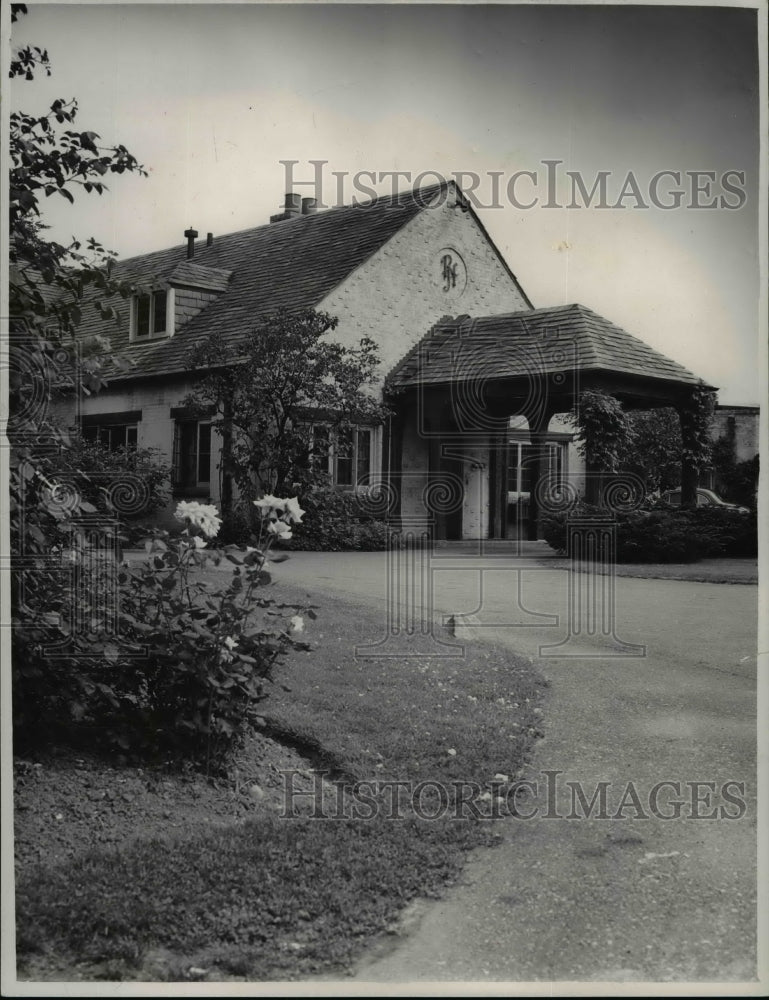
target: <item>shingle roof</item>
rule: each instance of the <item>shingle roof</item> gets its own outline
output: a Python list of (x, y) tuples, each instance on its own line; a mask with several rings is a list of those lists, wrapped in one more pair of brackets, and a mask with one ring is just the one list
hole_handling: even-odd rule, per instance
[(395, 386), (438, 384), (455, 381), (557, 374), (575, 370), (613, 372), (696, 385), (700, 380), (695, 374), (591, 310), (578, 304), (494, 316), (447, 318), (439, 322), (389, 373), (388, 382)]
[(229, 277), (226, 292), (186, 323), (170, 338), (142, 344), (128, 344), (128, 302), (118, 296), (105, 301), (122, 317), (121, 331), (110, 330), (94, 307), (85, 306), (78, 336), (87, 337), (97, 334), (109, 336), (114, 349), (133, 365), (130, 370), (110, 373), (110, 381), (187, 372), (193, 350), (211, 333), (220, 333), (236, 341), (251, 332), (259, 316), (283, 307), (293, 310), (315, 308), (325, 296), (435, 199), (445, 185), (436, 185), (351, 206), (344, 206), (218, 237), (211, 246), (196, 244), (194, 260), (188, 262), (186, 244), (117, 262), (112, 276), (117, 280), (146, 286), (168, 281), (184, 284), (183, 277), (202, 276), (213, 291)]
[(185, 260), (172, 271), (169, 277), (170, 283), (175, 286), (183, 286), (212, 291), (221, 292), (226, 290), (233, 271), (207, 266), (197, 263), (193, 260)]

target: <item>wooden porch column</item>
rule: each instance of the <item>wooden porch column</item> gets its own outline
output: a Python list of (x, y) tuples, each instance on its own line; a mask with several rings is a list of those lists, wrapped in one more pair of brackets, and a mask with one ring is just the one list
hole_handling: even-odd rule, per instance
[(529, 418), (530, 440), (533, 455), (530, 465), (530, 484), (528, 524), (528, 540), (536, 541), (538, 537), (540, 514), (537, 499), (537, 487), (541, 480), (546, 469), (546, 451), (545, 442), (548, 428), (552, 414), (548, 411), (545, 411)]
[(490, 513), (489, 524), (489, 538), (503, 539), (507, 537), (507, 498), (508, 452), (509, 448), (508, 441), (509, 432), (508, 425), (508, 418), (499, 421), (499, 428), (493, 431), (490, 449), (489, 476)]

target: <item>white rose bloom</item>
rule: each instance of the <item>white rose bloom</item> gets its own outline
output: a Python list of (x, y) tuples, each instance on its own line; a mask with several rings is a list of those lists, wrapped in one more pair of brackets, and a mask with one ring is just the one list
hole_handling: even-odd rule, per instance
[(283, 539), (290, 539), (292, 536), (292, 532), (290, 526), (282, 520), (270, 522), (268, 525), (268, 532), (274, 534)]
[(285, 514), (288, 520), (293, 523), (300, 523), (303, 515), (305, 511), (299, 507), (298, 496), (285, 501)]
[(282, 511), (287, 501), (269, 494), (258, 500), (253, 501), (254, 505), (259, 509), (262, 517), (268, 516), (273, 511)]
[(209, 538), (215, 537), (221, 526), (221, 521), (216, 506), (203, 504), (195, 501), (180, 501), (177, 505), (174, 517), (181, 522), (188, 522), (197, 527)]
[(230, 650), (232, 650), (237, 647), (238, 641), (231, 636), (227, 636), (224, 641), (224, 645)]

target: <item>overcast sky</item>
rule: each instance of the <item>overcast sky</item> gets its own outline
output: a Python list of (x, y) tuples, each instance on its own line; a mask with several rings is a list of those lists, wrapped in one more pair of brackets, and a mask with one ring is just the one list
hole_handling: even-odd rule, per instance
[[(45, 202), (46, 218), (57, 238), (94, 236), (123, 257), (183, 242), (186, 227), (221, 233), (263, 224), (282, 204), (286, 178), (280, 160), (297, 159), (296, 180), (312, 180), (311, 160), (326, 160), (324, 200), (336, 203), (335, 171), (475, 172), (483, 178), (476, 194), (486, 205), (491, 195), (490, 171), (502, 172), (502, 206), (477, 211), (536, 307), (581, 301), (719, 386), (721, 403), (758, 403), (758, 97), (755, 11), (732, 8), (538, 6), (339, 6), (276, 4), (29, 4), (29, 15), (15, 26), (13, 44), (27, 41), (49, 48), (54, 75), (14, 85), (12, 104), (38, 112), (54, 97), (78, 97), (80, 127), (127, 146), (149, 170), (149, 178), (113, 177), (104, 198), (83, 195), (72, 208), (61, 198)], [(659, 171), (713, 171), (717, 179), (698, 201), (725, 200), (739, 208), (693, 208), (690, 179), (682, 176), (684, 195), (679, 209), (640, 208), (632, 190), (617, 208), (572, 208), (565, 170), (578, 171), (589, 191), (599, 171), (607, 171), (607, 203), (614, 207), (631, 171), (644, 202), (650, 203), (650, 181)], [(553, 208), (548, 208), (545, 160), (562, 160)], [(503, 195), (508, 178), (522, 169), (535, 175), (520, 178), (514, 191), (520, 206), (539, 196), (535, 208), (516, 207)], [(662, 178), (659, 194), (669, 204), (674, 181)], [(343, 189), (346, 202), (356, 195), (350, 180)]]

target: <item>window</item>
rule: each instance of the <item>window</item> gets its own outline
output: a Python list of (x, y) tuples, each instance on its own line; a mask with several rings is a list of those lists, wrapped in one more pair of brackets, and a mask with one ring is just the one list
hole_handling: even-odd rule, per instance
[[(531, 492), (532, 480), (532, 465), (537, 453), (535, 446), (518, 441), (512, 440), (509, 447), (508, 482), (508, 491), (527, 494)], [(542, 460), (542, 475), (546, 474), (550, 483), (554, 486), (562, 482), (564, 477), (564, 460), (566, 444), (561, 441), (547, 442), (545, 446), (545, 453)]]
[(116, 451), (120, 449), (136, 449), (138, 437), (138, 424), (141, 419), (141, 411), (127, 411), (122, 413), (92, 415), (82, 416), (81, 431), (83, 439), (90, 442), (99, 443), (111, 451)]
[(314, 424), (312, 430), (311, 459), (314, 467), (329, 474), (333, 485), (338, 486), (354, 487), (365, 481), (371, 472), (372, 430), (368, 427), (352, 427), (333, 429), (323, 424)]
[(141, 340), (165, 334), (167, 330), (167, 319), (169, 296), (166, 289), (152, 292), (137, 294), (132, 301), (132, 327), (134, 339)]
[(204, 421), (187, 420), (177, 422), (175, 426), (173, 472), (173, 484), (175, 489), (184, 492), (208, 494), (210, 488), (211, 444), (211, 423)]
[(563, 462), (564, 448), (562, 444), (558, 443), (547, 443), (547, 463), (549, 482), (553, 485), (557, 485), (561, 483), (563, 479)]

